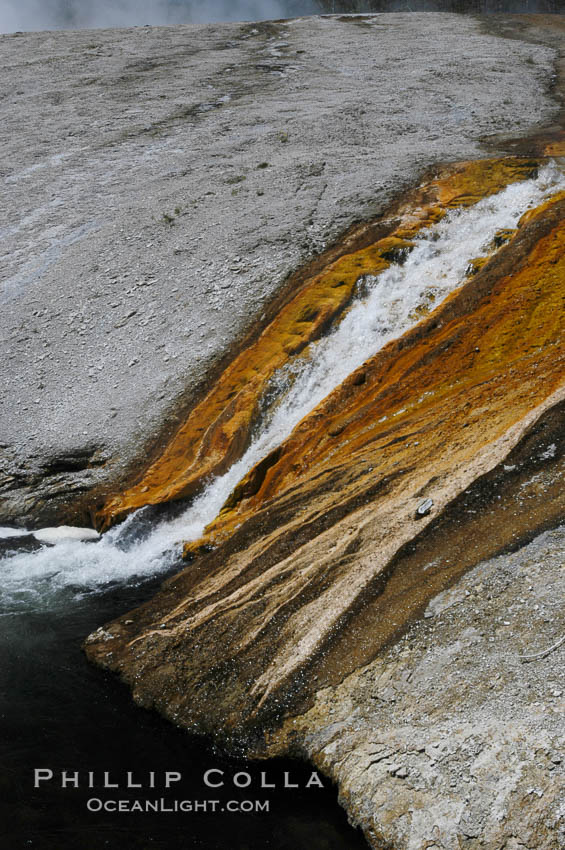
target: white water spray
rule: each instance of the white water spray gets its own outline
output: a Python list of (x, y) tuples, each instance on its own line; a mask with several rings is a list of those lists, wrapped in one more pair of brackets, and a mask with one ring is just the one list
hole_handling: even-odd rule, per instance
[(393, 265), (379, 275), (363, 280), (363, 293), (329, 335), (310, 345), (306, 356), (300, 356), (276, 375), (268, 391), (263, 418), (247, 451), (224, 475), (214, 479), (179, 517), (149, 527), (143, 521), (145, 508), (105, 534), (99, 543), (87, 543), (68, 540), (33, 553), (18, 554), (2, 561), (2, 590), (5, 610), (45, 606), (63, 597), (84, 595), (116, 583), (138, 581), (169, 569), (179, 557), (180, 541), (196, 540), (217, 514), (234, 487), (257, 462), (289, 436), (294, 427), (356, 368), (415, 323), (414, 310), (439, 303), (463, 281), (469, 260), (486, 253), (496, 231), (515, 227), (523, 213), (565, 187), (565, 178), (555, 165), (547, 165), (535, 179), (517, 183), (467, 209), (453, 210), (439, 223), (419, 234), (415, 246), (402, 266)]

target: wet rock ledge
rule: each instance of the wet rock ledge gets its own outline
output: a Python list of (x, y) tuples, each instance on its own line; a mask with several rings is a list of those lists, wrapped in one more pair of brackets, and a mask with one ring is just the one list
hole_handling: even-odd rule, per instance
[[(165, 30), (29, 35), (3, 39), (7, 79), (15, 83), (6, 123), (13, 143), (2, 165), (7, 193), (3, 345), (6, 380), (2, 382), (2, 521), (36, 522), (92, 519), (104, 529), (139, 506), (189, 498), (244, 451), (255, 421), (257, 400), (272, 372), (347, 311), (358, 276), (398, 260), (424, 225), (530, 174), (543, 164), (539, 133), (560, 114), (551, 82), (560, 27), (543, 36), (543, 22), (499, 18), (489, 33), (479, 20), (441, 15), (390, 15), (267, 24)], [(439, 307), (421, 310), (409, 331), (355, 371), (237, 486), (201, 540), (185, 546), (186, 565), (148, 604), (95, 631), (84, 644), (89, 658), (127, 681), (137, 702), (234, 750), (266, 757), (287, 752), (311, 758), (338, 781), (342, 802), (374, 848), (554, 850), (563, 845), (562, 698), (562, 554), (563, 490), (565, 197), (561, 194), (531, 213), (486, 256), (472, 259), (471, 278)], [(509, 134), (520, 140), (516, 156), (500, 158)], [(558, 138), (550, 153), (564, 153)]]
[(334, 245), (353, 224), (381, 215), (400, 191), (416, 184), (430, 165), (481, 156), (481, 139), (534, 132), (555, 118), (558, 106), (549, 88), (555, 55), (551, 45), (532, 41), (523, 25), (508, 17), (502, 37), (487, 31), (479, 20), (453, 15), (390, 15), (358, 19), (344, 16), (270, 23), (19, 34), (0, 36), (6, 96), (2, 102), (5, 143), (0, 171), (3, 184), (0, 335), (0, 523), (25, 525), (86, 524), (94, 490), (100, 504), (156, 454), (250, 336), (256, 336), (303, 283), (295, 274)]
[[(565, 788), (558, 761), (548, 761), (547, 772), (526, 770), (528, 749), (515, 743), (525, 738), (558, 760), (563, 744), (554, 710), (538, 712), (535, 702), (513, 701), (514, 685), (510, 672), (497, 681), (502, 697), (486, 705), (484, 720), (477, 719), (464, 691), (445, 677), (427, 728), (423, 708), (429, 682), (408, 664), (399, 674), (382, 653), (420, 617), (433, 618), (465, 595), (470, 578), (448, 590), (466, 571), (504, 551), (512, 551), (564, 520), (565, 348), (562, 330), (565, 271), (565, 193), (561, 192), (523, 216), (516, 231), (496, 241), (491, 255), (472, 265), (472, 277), (403, 336), (387, 345), (350, 376), (295, 428), (289, 438), (238, 485), (203, 538), (184, 547), (189, 566), (165, 583), (153, 601), (91, 634), (85, 645), (89, 659), (122, 675), (139, 705), (154, 708), (179, 725), (220, 739), (226, 746), (266, 756), (291, 752), (305, 754), (338, 780), (342, 802), (374, 846), (458, 848), (460, 839), (476, 841), (468, 847), (498, 847), (521, 825), (532, 837), (527, 847), (553, 848), (561, 827), (557, 802)], [(398, 209), (396, 240), (414, 236), (422, 222), (439, 218), (448, 207), (468, 206), (506, 182), (529, 176), (542, 162), (510, 159), (460, 165), (421, 189), (416, 207)], [(369, 700), (397, 701), (396, 678), (422, 683), (414, 698), (413, 730), (390, 728)], [(477, 652), (479, 688), (491, 693), (484, 672), (496, 663), (478, 640), (456, 620), (454, 642), (470, 657)], [(553, 605), (548, 629), (520, 623), (517, 652), (558, 638), (560, 611)], [(221, 428), (232, 429), (229, 404), (216, 426), (207, 428), (199, 449), (201, 461), (225, 448), (238, 452)], [(506, 703), (524, 708), (523, 725), (508, 733), (503, 714)], [(484, 609), (496, 642), (499, 628), (488, 587), (474, 611)], [(550, 579), (553, 599), (564, 583), (555, 552)], [(433, 646), (433, 670), (449, 662), (451, 649)], [(157, 461), (146, 479), (165, 499)], [(505, 775), (494, 804), (492, 798), (497, 758)], [(358, 687), (360, 672), (376, 683), (370, 697)], [(107, 502), (109, 515), (131, 497), (130, 491)], [(427, 747), (442, 768), (425, 772)], [(537, 611), (548, 603), (544, 584), (536, 597)], [(534, 791), (526, 789), (522, 774), (536, 777)], [(465, 681), (464, 667), (457, 666), (453, 682)], [(257, 371), (259, 363), (250, 348), (248, 363)], [(524, 802), (546, 799), (524, 813)], [(421, 658), (423, 639), (417, 638), (415, 658)], [(411, 712), (400, 693), (399, 712)], [(453, 688), (453, 711), (444, 691)], [(374, 249), (373, 261), (382, 261), (384, 252)], [(170, 474), (170, 455), (164, 450), (165, 468)], [(479, 574), (497, 573), (497, 562)], [(191, 455), (184, 458), (190, 479)], [(248, 411), (255, 402), (244, 394)], [(248, 421), (239, 409), (236, 422)]]
[(487, 848), (560, 850), (565, 844), (563, 801), (565, 786), (565, 690), (563, 676), (564, 644), (549, 653), (565, 634), (562, 604), (564, 586), (565, 526), (544, 534), (517, 552), (486, 561), (432, 601), (421, 620), (398, 643), (336, 687), (320, 691), (313, 707), (305, 716), (287, 721), (285, 735), (295, 739), (300, 750), (338, 783), (341, 801), (354, 824), (361, 825), (372, 847), (483, 850)]

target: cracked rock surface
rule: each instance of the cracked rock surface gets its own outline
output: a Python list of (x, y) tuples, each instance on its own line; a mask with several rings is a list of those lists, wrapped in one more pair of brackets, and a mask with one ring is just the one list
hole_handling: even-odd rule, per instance
[(333, 242), (352, 222), (378, 214), (401, 189), (413, 184), (430, 164), (481, 155), (480, 138), (529, 132), (550, 120), (557, 109), (547, 90), (554, 54), (546, 47), (485, 34), (479, 21), (454, 15), (387, 15), (357, 21), (345, 18), (301, 19), (289, 22), (4, 35), (0, 40), (4, 83), (1, 109), (5, 137), (0, 173), (3, 186), (1, 271), (0, 518), (4, 523), (41, 524), (68, 519), (67, 503), (93, 488), (122, 478), (165, 422), (173, 429), (176, 409), (201, 395), (208, 377), (250, 329), (260, 327), (265, 310), (292, 271)]

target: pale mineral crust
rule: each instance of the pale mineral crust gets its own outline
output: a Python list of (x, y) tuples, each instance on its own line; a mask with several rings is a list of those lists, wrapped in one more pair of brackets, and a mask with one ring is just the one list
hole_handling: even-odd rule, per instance
[(187, 547), (192, 563), (168, 581), (150, 602), (88, 638), (87, 652), (98, 664), (121, 673), (139, 703), (156, 708), (176, 723), (226, 739), (258, 735), (308, 706), (318, 688), (335, 683), (373, 657), (419, 615), (429, 600), (483, 558), (524, 542), (530, 535), (563, 519), (565, 503), (563, 485), (565, 355), (562, 331), (565, 270), (565, 193), (527, 214), (516, 235), (481, 270), (419, 324), (369, 359), (298, 424), (287, 440), (248, 476), (254, 486), (236, 488), (200, 544)]
[[(93, 632), (84, 645), (89, 659), (123, 677), (138, 703), (241, 754), (306, 756), (337, 781), (342, 803), (375, 850), (557, 850), (563, 846), (563, 617), (562, 612), (564, 532), (564, 518), (565, 350), (562, 330), (565, 271), (565, 193), (527, 213), (452, 295), (348, 377), (239, 483), (202, 539), (185, 545), (186, 564), (148, 603)], [(542, 39), (538, 26), (499, 19), (495, 27), (511, 39), (488, 34), (477, 20), (448, 16), (388, 15), (359, 20), (336, 18), (257, 25), (24, 36), (3, 40), (12, 79), (19, 77), (9, 110), (14, 168), (5, 174), (11, 208), (25, 213), (9, 221), (5, 318), (11, 336), (4, 386), (10, 400), (5, 442), (7, 482), (4, 516), (36, 519), (74, 508), (85, 490), (93, 516), (104, 528), (141, 504), (191, 496), (207, 476), (242, 454), (263, 383), (250, 390), (250, 372), (233, 366), (252, 352), (260, 331), (281, 317), (260, 356), (243, 363), (263, 379), (346, 308), (348, 299), (329, 290), (356, 283), (347, 257), (314, 290), (318, 302), (294, 305), (293, 296), (308, 293), (306, 275), (284, 280), (356, 222), (383, 212), (410, 185), (425, 222), (493, 193), (493, 174), (526, 180), (543, 162), (529, 156), (452, 166), (434, 199), (418, 182), (430, 164), (487, 156), (479, 140), (489, 136), (492, 150), (514, 135), (518, 153), (527, 153), (526, 131), (541, 137), (557, 113), (549, 85), (556, 52), (523, 38)], [(402, 218), (399, 231), (389, 222), (370, 262), (387, 262), (417, 234)], [(173, 409), (168, 431), (180, 439), (164, 443), (121, 486), (119, 480)], [(557, 131), (542, 150), (561, 155), (562, 138)], [(559, 25), (546, 38), (560, 49)], [(205, 412), (193, 430), (189, 411)], [(30, 136), (29, 149), (17, 143), (18, 133)]]
[[(427, 608), (423, 620), (377, 660), (345, 679), (338, 687), (320, 692), (310, 713), (287, 724), (309, 758), (338, 783), (341, 801), (354, 824), (362, 827), (372, 847), (408, 850), (483, 850), (487, 848), (558, 850), (565, 846), (565, 767), (564, 688), (565, 644), (544, 656), (543, 651), (555, 645), (565, 633), (562, 601), (565, 590), (565, 527), (541, 535), (518, 552), (483, 562), (453, 588), (440, 594)], [(543, 657), (524, 659), (519, 656), (539, 654)]]
[(2, 274), (0, 418), (2, 522), (87, 521), (77, 507), (86, 491), (115, 482), (146, 458), (159, 435), (176, 426), (176, 413), (197, 400), (247, 332), (258, 332), (288, 275), (336, 239), (351, 223), (380, 213), (400, 190), (414, 184), (430, 164), (482, 155), (480, 140), (534, 132), (556, 116), (556, 103), (549, 89), (555, 52), (528, 39), (522, 24), (509, 20), (503, 28), (513, 39), (488, 34), (479, 20), (450, 14), (389, 15), (360, 20), (341, 16), (288, 22), (5, 35), (0, 40), (2, 63)]

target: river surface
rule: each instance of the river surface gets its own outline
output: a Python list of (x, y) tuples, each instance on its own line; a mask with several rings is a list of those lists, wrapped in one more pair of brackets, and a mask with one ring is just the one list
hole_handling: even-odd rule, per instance
[[(55, 611), (13, 612), (0, 619), (1, 716), (0, 841), (1, 850), (129, 850), (134, 847), (143, 850), (247, 850), (263, 848), (282, 850), (359, 850), (367, 847), (361, 835), (349, 826), (343, 811), (337, 804), (337, 792), (324, 777), (324, 787), (304, 788), (313, 768), (300, 762), (271, 761), (259, 764), (225, 759), (201, 741), (132, 703), (130, 692), (113, 677), (87, 664), (80, 647), (83, 639), (94, 628), (147, 598), (157, 589), (154, 581), (133, 590), (121, 587), (81, 599), (73, 597)], [(169, 810), (176, 801), (217, 801), (215, 813), (208, 802), (208, 812), (100, 812), (87, 810), (115, 800), (162, 801)], [(257, 801), (269, 803), (269, 812), (221, 812), (229, 805)], [(252, 777), (249, 788), (234, 788), (231, 778), (240, 771)], [(53, 770), (53, 778), (34, 789), (35, 769)], [(155, 788), (126, 789), (128, 770), (133, 783), (149, 785), (151, 772), (155, 773)], [(224, 771), (210, 775), (211, 782), (226, 782), (225, 788), (207, 788), (202, 779), (206, 770)], [(183, 779), (164, 789), (164, 772), (179, 772)], [(262, 771), (275, 789), (260, 789)], [(120, 789), (103, 788), (105, 771), (110, 783), (120, 783)], [(298, 789), (284, 789), (285, 772), (290, 783), (301, 785)], [(61, 788), (63, 770), (70, 778), (68, 787)], [(74, 772), (78, 772), (79, 788), (73, 788)], [(92, 789), (88, 787), (90, 771), (94, 774)], [(245, 774), (237, 781), (247, 783)]]
[[(93, 544), (70, 540), (36, 552), (15, 554), (0, 561), (0, 642), (2, 749), (0, 847), (93, 850), (100, 848), (208, 848), (296, 850), (352, 850), (366, 846), (361, 836), (348, 825), (331, 786), (304, 788), (312, 769), (301, 763), (269, 762), (265, 765), (230, 762), (203, 743), (132, 704), (130, 694), (117, 680), (88, 665), (79, 646), (95, 628), (141, 603), (153, 593), (163, 577), (178, 568), (181, 541), (197, 539), (247, 471), (287, 437), (300, 420), (351, 373), (389, 341), (413, 325), (420, 310), (437, 305), (463, 281), (470, 260), (487, 253), (497, 231), (515, 227), (523, 213), (565, 186), (563, 174), (552, 164), (533, 179), (516, 184), (470, 208), (453, 211), (437, 225), (421, 233), (405, 261), (361, 282), (353, 306), (328, 334), (275, 376), (263, 398), (262, 417), (248, 451), (225, 474), (210, 482), (194, 500), (167, 518), (143, 509)], [(206, 811), (176, 812), (90, 811), (110, 801), (125, 800), (124, 806), (162, 799), (164, 808), (174, 807), (174, 801), (218, 801)], [(202, 783), (207, 769), (223, 770), (226, 787), (210, 789)], [(226, 812), (231, 800), (234, 806), (269, 802), (269, 812)], [(251, 787), (235, 789), (230, 778), (239, 771), (250, 773)], [(128, 770), (134, 783), (146, 783), (154, 772), (156, 788), (124, 789)], [(161, 785), (165, 770), (181, 773), (182, 779), (167, 790)], [(53, 778), (34, 789), (34, 769), (53, 771)], [(63, 770), (68, 778), (78, 772), (79, 787), (61, 787)], [(103, 788), (105, 771), (109, 782), (119, 782), (119, 789)], [(275, 789), (260, 789), (261, 772)], [(285, 772), (298, 788), (283, 788)]]

